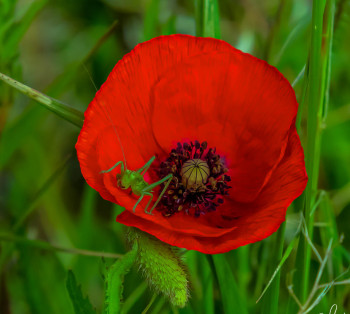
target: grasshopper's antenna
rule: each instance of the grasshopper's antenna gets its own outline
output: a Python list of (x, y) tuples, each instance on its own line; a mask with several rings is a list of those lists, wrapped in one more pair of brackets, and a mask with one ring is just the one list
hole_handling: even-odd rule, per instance
[[(104, 112), (111, 124), (117, 137), (121, 148), (125, 166), (125, 170), (127, 170), (127, 164), (123, 147), (119, 134), (107, 110), (103, 104), (99, 103)], [(94, 87), (97, 93), (98, 90), (94, 81), (93, 80), (93, 79), (85, 64), (83, 62), (83, 66), (88, 75), (88, 76)], [(96, 100), (98, 103), (97, 99)]]

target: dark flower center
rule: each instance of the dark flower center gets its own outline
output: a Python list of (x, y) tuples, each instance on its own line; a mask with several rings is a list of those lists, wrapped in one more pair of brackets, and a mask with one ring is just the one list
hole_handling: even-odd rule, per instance
[[(225, 165), (224, 162), (216, 152), (216, 148), (211, 148), (207, 149), (207, 142), (200, 143), (196, 141), (193, 143), (178, 143), (176, 149), (172, 149), (167, 159), (161, 163), (158, 172), (160, 179), (171, 173), (174, 176), (168, 188), (157, 206), (157, 210), (162, 212), (163, 215), (169, 217), (180, 211), (184, 211), (188, 214), (197, 217), (208, 212), (215, 211), (218, 206), (224, 202), (223, 196), (228, 194), (228, 189), (231, 188), (227, 183), (231, 181), (231, 178), (225, 174), (228, 170)], [(164, 184), (160, 187), (165, 188)]]

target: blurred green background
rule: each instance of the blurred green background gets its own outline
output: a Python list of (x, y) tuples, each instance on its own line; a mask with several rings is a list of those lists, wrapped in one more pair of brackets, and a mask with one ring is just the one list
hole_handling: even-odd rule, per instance
[[(99, 313), (103, 307), (105, 270), (115, 259), (106, 257), (87, 256), (73, 248), (99, 252), (126, 253), (125, 228), (114, 221), (121, 209), (104, 200), (86, 184), (81, 174), (74, 147), (80, 130), (1, 82), (0, 84), (0, 313), (75, 313), (66, 288), (67, 270), (72, 269), (82, 289)], [(182, 33), (196, 35), (196, 5), (201, 1), (171, 0), (110, 0), (94, 1), (0, 0), (0, 71), (34, 88), (84, 111), (94, 96), (95, 89), (84, 66), (88, 69), (95, 83), (99, 88), (117, 62), (138, 43), (162, 34)], [(329, 94), (327, 85), (320, 121), (320, 162), (318, 191), (314, 191), (314, 206), (310, 209), (314, 218), (313, 241), (322, 258), (329, 256), (321, 275), (316, 253), (312, 254), (307, 297), (311, 292), (316, 276), (320, 275), (320, 284), (328, 283), (342, 275), (337, 281), (347, 280), (350, 274), (343, 274), (350, 265), (350, 69), (350, 0), (333, 1), (327, 1), (328, 9), (334, 8), (334, 31), (331, 64), (325, 68), (330, 79)], [(293, 241), (300, 220), (301, 202), (295, 202), (294, 207), (289, 209), (285, 229), (265, 240), (213, 258), (196, 252), (186, 252), (184, 256), (191, 278), (191, 300), (185, 309), (174, 309), (162, 296), (158, 296), (150, 308), (149, 313), (272, 313), (269, 300), (278, 300), (278, 313), (297, 313), (298, 308), (287, 287), (299, 279), (297, 247), (298, 241)], [(312, 28), (312, 1), (300, 0), (238, 1), (218, 0), (221, 38), (236, 47), (276, 66), (294, 86), (299, 103), (303, 101), (309, 81), (302, 77), (302, 71), (310, 58), (310, 36)], [(136, 266), (125, 278), (124, 313), (141, 313), (151, 299), (154, 292), (148, 288)], [(349, 282), (326, 289), (320, 288), (314, 296), (313, 301), (323, 291), (327, 293), (310, 313), (328, 312), (333, 304), (337, 304), (339, 313), (350, 312), (350, 295)], [(257, 300), (268, 283), (282, 256), (282, 251), (291, 253), (279, 272), (280, 284), (270, 286), (263, 298), (256, 304)], [(304, 146), (307, 141), (307, 105), (299, 112), (300, 122), (299, 132)], [(327, 256), (326, 251), (330, 239), (333, 239), (332, 251)]]

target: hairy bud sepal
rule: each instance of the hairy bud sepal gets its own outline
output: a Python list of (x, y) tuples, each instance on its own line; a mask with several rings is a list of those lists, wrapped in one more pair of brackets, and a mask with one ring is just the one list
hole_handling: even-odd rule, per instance
[(167, 297), (173, 305), (181, 308), (185, 306), (189, 297), (189, 283), (187, 277), (188, 277), (183, 263), (178, 253), (175, 248), (161, 241), (154, 237), (135, 228), (130, 228), (129, 235), (129, 239), (131, 243), (138, 242), (138, 253), (136, 261), (141, 271), (151, 287), (155, 289), (157, 293), (161, 293)]

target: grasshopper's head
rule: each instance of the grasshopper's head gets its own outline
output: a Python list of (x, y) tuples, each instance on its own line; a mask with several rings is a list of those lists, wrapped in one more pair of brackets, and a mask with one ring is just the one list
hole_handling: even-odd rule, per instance
[(140, 180), (140, 176), (142, 177), (140, 174), (134, 171), (128, 170), (126, 170), (122, 173), (117, 175), (118, 182), (118, 186), (123, 189), (127, 189), (131, 187), (136, 182)]

